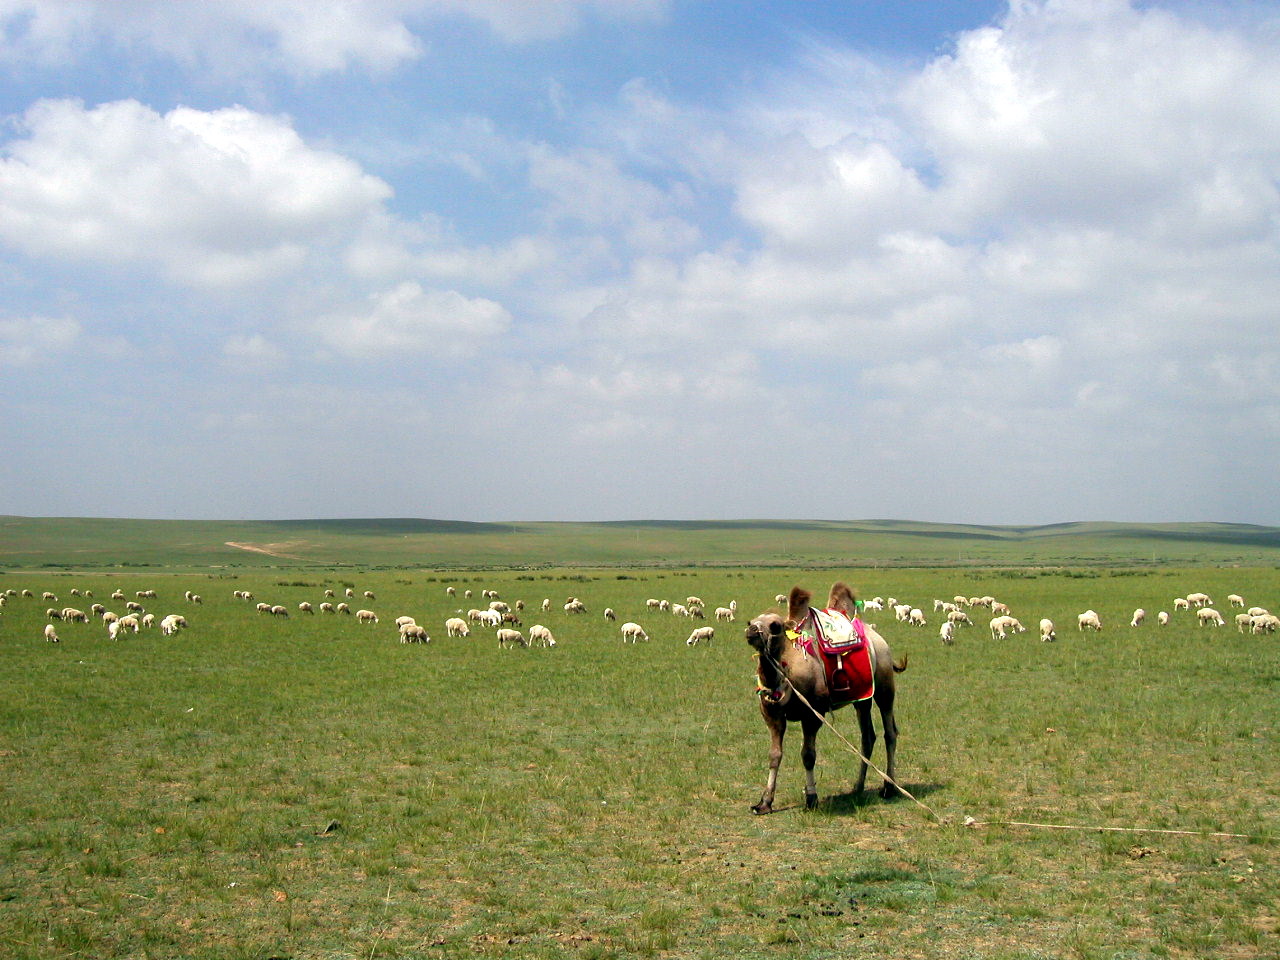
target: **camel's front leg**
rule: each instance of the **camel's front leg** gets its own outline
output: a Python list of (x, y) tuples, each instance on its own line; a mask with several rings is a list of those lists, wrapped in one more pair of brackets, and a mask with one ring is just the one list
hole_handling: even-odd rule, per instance
[(753, 812), (758, 815), (771, 813), (775, 794), (779, 769), (783, 755), (783, 740), (786, 728), (786, 720), (782, 718), (775, 718), (765, 714), (765, 721), (769, 728), (771, 738), (769, 756), (769, 769), (766, 786), (759, 803), (752, 807)]
[(821, 727), (821, 720), (814, 722), (807, 721), (803, 722), (803, 742), (801, 756), (806, 775), (805, 798), (806, 808), (811, 809), (816, 807), (818, 801), (815, 776), (816, 752), (816, 736)]

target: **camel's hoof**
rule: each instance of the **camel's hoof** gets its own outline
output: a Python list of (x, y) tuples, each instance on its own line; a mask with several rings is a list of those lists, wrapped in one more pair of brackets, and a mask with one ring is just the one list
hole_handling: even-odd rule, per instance
[(900, 790), (891, 784), (885, 783), (879, 792), (881, 799), (895, 799), (901, 795)]
[(815, 794), (805, 794), (805, 804), (806, 808), (811, 810), (817, 807), (818, 803), (818, 796)]
[(764, 815), (772, 813), (772, 807), (771, 803), (763, 803), (763, 802), (752, 806), (751, 809), (754, 814), (759, 815)]

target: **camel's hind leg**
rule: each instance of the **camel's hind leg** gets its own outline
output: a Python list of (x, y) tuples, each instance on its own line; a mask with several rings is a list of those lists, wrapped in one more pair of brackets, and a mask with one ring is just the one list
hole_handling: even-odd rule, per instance
[(881, 796), (886, 799), (898, 796), (900, 791), (896, 784), (896, 747), (898, 736), (898, 730), (894, 713), (894, 703), (895, 691), (891, 687), (877, 691), (876, 700), (880, 710), (886, 750), (886, 779), (881, 790)]
[(862, 758), (859, 765), (859, 771), (853, 793), (859, 794), (864, 790), (868, 768), (868, 761), (874, 748), (876, 737), (871, 715), (871, 702), (867, 700), (856, 703), (856, 708), (861, 736), (861, 750)]

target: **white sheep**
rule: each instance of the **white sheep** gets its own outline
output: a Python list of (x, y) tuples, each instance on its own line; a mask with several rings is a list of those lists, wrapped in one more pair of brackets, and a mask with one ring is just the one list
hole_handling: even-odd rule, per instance
[(973, 622), (967, 613), (962, 610), (955, 610), (948, 613), (947, 619), (958, 627), (963, 626), (973, 626)]
[(564, 612), (572, 614), (581, 614), (587, 612), (584, 604), (578, 598), (573, 598), (564, 604)]
[(303, 613), (314, 614), (313, 605), (309, 602), (303, 601), (298, 604), (299, 611)]
[(466, 621), (461, 618), (455, 617), (446, 620), (445, 624), (448, 637), (465, 637), (469, 636), (470, 631)]
[(1240, 633), (1245, 633), (1247, 628), (1251, 628), (1253, 617), (1246, 612), (1242, 612), (1235, 615), (1234, 620)]
[(1078, 615), (1078, 630), (1082, 631), (1087, 628), (1097, 632), (1102, 631), (1102, 625), (1099, 615), (1092, 608)]
[(1251, 630), (1251, 634), (1275, 633), (1280, 626), (1280, 617), (1269, 613), (1252, 617)]
[(943, 621), (940, 627), (939, 634), (941, 640), (944, 645), (951, 645), (954, 641), (954, 632), (956, 628), (954, 622), (949, 621)]
[(408, 616), (402, 616), (397, 618), (395, 622), (398, 629), (403, 629), (404, 626), (417, 623), (414, 617)]
[(379, 622), (379, 619), (374, 611), (366, 609), (361, 609), (356, 612), (355, 616), (357, 622), (364, 622), (376, 624)]
[(615, 612), (612, 608), (606, 607), (603, 613), (604, 619), (611, 622), (616, 621), (617, 617)]
[(639, 624), (632, 622), (622, 624), (621, 631), (622, 638), (624, 643), (629, 641), (633, 643), (640, 639), (648, 640), (649, 638), (647, 634)]
[(1173, 605), (1175, 612), (1179, 610), (1190, 610), (1190, 602), (1185, 598), (1179, 597), (1174, 599)]
[(527, 647), (528, 643), (519, 631), (507, 628), (504, 628), (497, 631), (497, 640), (500, 648), (507, 647), (513, 647), (518, 644), (523, 647)]
[(1193, 605), (1200, 609), (1211, 605), (1213, 601), (1206, 593), (1189, 593), (1186, 599)]
[(695, 628), (685, 642), (689, 646), (697, 645), (700, 642), (710, 642), (714, 637), (714, 627), (710, 626)]
[(1146, 611), (1142, 608), (1137, 608), (1133, 613), (1131, 620), (1131, 627), (1138, 627), (1142, 625), (1145, 619)]
[(400, 630), (401, 643), (429, 643), (431, 639), (425, 628), (415, 623), (410, 623), (403, 626)]
[(650, 610), (658, 610), (661, 605), (661, 600), (654, 598), (650, 598), (646, 600), (646, 607)]
[(1229, 606), (1237, 606), (1242, 608), (1245, 606), (1245, 602), (1242, 596), (1235, 594), (1230, 594), (1227, 598)]
[(1170, 614), (1166, 611), (1158, 611), (1157, 618), (1157, 622), (1159, 626), (1167, 626), (1170, 621)]
[(149, 629), (153, 627), (155, 622), (155, 615), (152, 613), (147, 613), (142, 617), (141, 624), (144, 629)]
[(288, 610), (285, 606), (278, 604), (270, 606), (269, 612), (272, 616), (288, 618), (289, 614)]
[(912, 608), (909, 612), (908, 619), (908, 623), (913, 626), (923, 626), (927, 624), (923, 611), (919, 608)]
[(480, 610), (476, 618), (476, 622), (492, 627), (500, 627), (504, 616), (499, 612), (495, 610)]
[(128, 629), (137, 634), (140, 630), (140, 622), (138, 617), (134, 615), (126, 615), (125, 617), (121, 617), (117, 622), (120, 629)]
[(1042, 618), (1039, 625), (1041, 640), (1043, 642), (1052, 642), (1056, 640), (1056, 635), (1053, 621), (1047, 618)]
[(352, 612), (349, 605), (344, 602), (339, 602), (335, 608), (337, 614), (351, 615)]
[(539, 624), (534, 624), (529, 631), (529, 646), (536, 644), (545, 647), (552, 647), (556, 646), (556, 641), (550, 629), (543, 625)]
[(735, 618), (735, 614), (732, 609), (725, 607), (717, 607), (714, 612), (714, 618), (718, 621), (733, 621)]
[(331, 614), (335, 614), (335, 609), (334, 604), (328, 601), (323, 601), (319, 606), (320, 613)]
[(44, 637), (47, 642), (60, 642), (60, 639), (53, 624), (49, 623), (44, 628)]
[(998, 616), (990, 619), (989, 624), (989, 628), (992, 639), (1005, 639), (1008, 627), (1008, 621), (1013, 618), (1005, 616)]
[(1223, 626), (1225, 621), (1221, 614), (1213, 608), (1205, 606), (1197, 610), (1197, 617), (1200, 625), (1203, 626), (1211, 623), (1216, 626)]
[(183, 616), (175, 614), (171, 614), (164, 617), (161, 621), (160, 628), (163, 635), (167, 636), (171, 636), (177, 633), (181, 629), (187, 627), (187, 622)]

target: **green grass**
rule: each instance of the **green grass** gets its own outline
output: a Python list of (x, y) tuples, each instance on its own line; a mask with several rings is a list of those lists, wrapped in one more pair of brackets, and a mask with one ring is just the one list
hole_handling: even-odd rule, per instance
[[(1073, 523), (1031, 527), (936, 524), (901, 521), (692, 521), (601, 523), (469, 523), (433, 520), (338, 520), (247, 522), (0, 517), (0, 569), (246, 569), (310, 567), (316, 569), (533, 567), (585, 565), (658, 568), (674, 566), (830, 566), (837, 567), (1051, 565), (1280, 565), (1280, 528), (1220, 523), (1145, 524)], [(269, 553), (234, 547), (227, 543), (258, 546)]]
[[(158, 570), (91, 574), (9, 572), (0, 585), (58, 592), (61, 604), (90, 605), (68, 591), (157, 588), (156, 613), (185, 612), (192, 628), (170, 639), (148, 630), (112, 644), (99, 624), (59, 624), (60, 645), (43, 642), (45, 601), (15, 598), (0, 612), (0, 955), (8, 957), (645, 957), (1126, 958), (1274, 956), (1279, 930), (1275, 840), (1280, 823), (1279, 640), (1199, 627), (1184, 613), (1169, 628), (1126, 626), (1136, 605), (1153, 613), (1193, 589), (1279, 608), (1274, 568), (1136, 571), (663, 569), (504, 571), (271, 571), (171, 576)], [(900, 681), (900, 772), (907, 787), (944, 819), (941, 825), (909, 801), (848, 796), (856, 762), (827, 730), (819, 736), (819, 809), (804, 812), (797, 741), (789, 740), (774, 816), (749, 814), (763, 786), (767, 738), (754, 701), (753, 662), (738, 625), (720, 625), (711, 647), (686, 648), (689, 622), (646, 612), (645, 598), (699, 596), (756, 612), (798, 579), (817, 590), (848, 574), (864, 596), (893, 594), (931, 611), (934, 596), (995, 594), (1031, 627), (1044, 615), (1058, 622), (1060, 642), (1042, 645), (1032, 633), (991, 642), (982, 619), (946, 649), (935, 633), (879, 620), (897, 655), (911, 655)], [(442, 620), (469, 600), (446, 598), (445, 585), (497, 588), (507, 600), (552, 598), (552, 611), (524, 615), (556, 632), (557, 648), (498, 652), (487, 630), (449, 641)], [(297, 602), (348, 584), (377, 593), (378, 626), (296, 613)], [(1246, 834), (1246, 838), (962, 826), (964, 818)], [(606, 604), (646, 625), (653, 641), (624, 648), (598, 613)], [(429, 646), (399, 645), (391, 620), (413, 614), (434, 636)], [(271, 620), (230, 595), (239, 588), (292, 609), (288, 621)], [(1073, 616), (1089, 605), (1104, 617), (1102, 635), (1079, 635)], [(573, 619), (559, 609), (567, 595), (581, 596), (591, 614)], [(839, 712), (834, 721), (851, 738), (855, 719)], [(206, 597), (198, 608), (181, 600), (188, 588)]]

